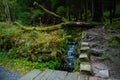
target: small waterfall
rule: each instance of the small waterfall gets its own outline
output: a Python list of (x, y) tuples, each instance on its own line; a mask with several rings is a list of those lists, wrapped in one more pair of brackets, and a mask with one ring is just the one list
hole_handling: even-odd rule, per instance
[[(63, 68), (62, 69), (66, 71), (70, 71), (70, 72), (74, 70), (74, 65), (76, 64), (76, 57), (78, 53), (77, 53), (77, 43), (76, 42), (68, 42), (68, 44), (67, 44), (67, 48), (66, 48), (66, 62), (65, 63), (63, 63), (63, 66), (62, 66)], [(67, 63), (66, 63), (67, 62)]]

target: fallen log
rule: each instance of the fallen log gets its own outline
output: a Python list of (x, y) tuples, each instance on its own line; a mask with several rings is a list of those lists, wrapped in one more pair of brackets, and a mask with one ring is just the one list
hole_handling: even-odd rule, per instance
[(61, 28), (62, 28), (62, 26), (64, 23), (59, 24), (47, 27), (28, 27), (24, 26), (18, 22), (14, 22), (15, 24), (19, 26), (22, 30), (29, 31), (35, 30), (38, 31), (52, 31), (57, 30)]
[(71, 27), (75, 27), (88, 28), (93, 28), (93, 27), (98, 25), (98, 23), (90, 22), (69, 22), (65, 25)]
[(51, 11), (48, 10), (41, 5), (36, 2), (34, 2), (33, 5), (34, 5), (39, 8), (39, 9), (43, 11), (47, 14), (54, 17), (55, 18), (56, 18), (62, 22), (63, 20), (64, 19), (60, 16)]
[(94, 28), (92, 27), (98, 25), (98, 23), (88, 22), (69, 22), (68, 20), (67, 24), (64, 19), (66, 18), (63, 18), (60, 16), (51, 11), (48, 10), (38, 3), (36, 2), (34, 2), (35, 7), (36, 6), (41, 10), (47, 14), (54, 17), (55, 18), (59, 19), (57, 20), (56, 21), (60, 20), (59, 21), (60, 23), (63, 22), (65, 23), (63, 24), (64, 26), (77, 27), (90, 28)]

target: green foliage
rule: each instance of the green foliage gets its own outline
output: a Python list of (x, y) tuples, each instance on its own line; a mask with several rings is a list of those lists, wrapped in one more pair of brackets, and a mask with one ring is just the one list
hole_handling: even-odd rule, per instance
[(39, 10), (34, 10), (33, 8), (32, 13), (31, 19), (32, 18), (33, 19), (40, 16), (43, 16), (45, 14), (43, 12)]
[(116, 36), (115, 36), (111, 38), (110, 42), (112, 45), (112, 46), (116, 47), (114, 46), (119, 46), (120, 44), (120, 37)]
[(55, 69), (59, 67), (60, 63), (56, 60), (57, 61), (53, 61), (43, 62), (45, 63), (34, 62), (28, 61), (24, 59), (13, 59), (9, 57), (8, 53), (4, 52), (0, 52), (0, 65), (2, 65), (6, 67), (14, 70), (17, 71), (25, 73), (30, 71), (34, 69), (38, 69), (43, 70), (50, 68), (48, 69)]
[(120, 5), (117, 5), (116, 8), (116, 14), (119, 14), (120, 16)]
[(14, 45), (15, 47), (18, 39), (19, 41), (19, 37), (23, 31), (17, 27), (12, 24), (8, 23), (0, 23), (0, 50), (3, 50), (1, 49), (6, 50), (7, 50), (13, 47)]
[(116, 20), (114, 19), (115, 22), (112, 24), (107, 25), (109, 26), (108, 29), (108, 31), (119, 33), (120, 31), (120, 21), (119, 20), (120, 18), (117, 19), (116, 17)]
[(105, 19), (109, 19), (109, 14), (110, 16), (109, 11), (105, 11), (107, 12), (103, 12), (105, 13), (103, 14)]
[(29, 12), (25, 11), (23, 12), (18, 14), (19, 16), (18, 15), (18, 20), (25, 24), (30, 24), (31, 22), (31, 18), (32, 14)]
[(64, 6), (61, 6), (57, 8), (56, 13), (62, 16), (66, 15), (65, 14), (66, 8), (65, 10)]

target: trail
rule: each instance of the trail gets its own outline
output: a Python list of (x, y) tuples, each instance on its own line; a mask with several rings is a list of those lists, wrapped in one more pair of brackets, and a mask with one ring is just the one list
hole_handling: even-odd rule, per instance
[(102, 70), (107, 70), (105, 69), (109, 70), (110, 77), (113, 78), (120, 79), (120, 58), (117, 57), (117, 54), (120, 53), (120, 46), (116, 48), (114, 47), (110, 47), (111, 44), (110, 44), (109, 40), (114, 36), (120, 36), (120, 34), (113, 33), (107, 32), (108, 31), (100, 27), (96, 27), (98, 28), (95, 28), (87, 30), (88, 35), (87, 36), (87, 42), (89, 43), (90, 49), (90, 53), (92, 54), (91, 57), (91, 61), (94, 73), (94, 75), (97, 71)]

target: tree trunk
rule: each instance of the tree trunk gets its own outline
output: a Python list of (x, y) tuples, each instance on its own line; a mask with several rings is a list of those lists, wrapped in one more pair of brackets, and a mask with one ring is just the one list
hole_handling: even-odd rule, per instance
[(89, 20), (88, 19), (88, 0), (85, 0), (85, 21)]
[(94, 10), (94, 12), (93, 21), (98, 22), (103, 22), (103, 1), (101, 0), (93, 0)]
[(11, 22), (11, 16), (9, 7), (7, 3), (7, 2), (4, 1), (3, 3), (5, 8), (6, 17), (6, 21), (9, 22)]
[(116, 11), (116, 0), (113, 0), (113, 17), (115, 17)]

